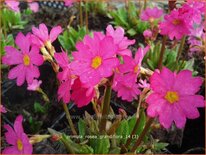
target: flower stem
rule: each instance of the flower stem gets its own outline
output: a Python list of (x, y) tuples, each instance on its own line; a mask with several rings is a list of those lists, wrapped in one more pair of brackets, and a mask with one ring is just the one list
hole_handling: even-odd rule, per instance
[[(127, 139), (127, 141), (124, 147), (125, 147), (124, 150), (128, 150), (128, 148), (132, 140), (133, 134), (134, 136), (137, 131), (139, 126), (139, 125), (143, 112), (143, 111), (142, 109), (139, 116), (140, 117), (136, 119), (136, 122), (134, 127), (129, 137), (129, 139)], [(123, 150), (123, 147), (121, 151), (123, 151), (122, 153), (125, 153)]]
[(85, 21), (86, 29), (86, 33), (90, 32), (89, 31), (88, 24), (89, 26), (88, 21), (88, 13), (87, 6), (88, 8), (87, 1), (85, 1)]
[(105, 94), (104, 98), (103, 107), (102, 117), (100, 123), (100, 132), (106, 131), (106, 125), (107, 119), (109, 112), (110, 107), (111, 93), (112, 90), (111, 85), (108, 85), (106, 88)]
[(71, 116), (68, 109), (67, 105), (63, 103), (63, 108), (66, 114), (66, 117), (71, 128), (72, 132), (73, 135), (77, 135), (77, 133), (74, 127), (74, 125), (72, 121)]
[(152, 123), (154, 119), (155, 118), (149, 118), (142, 132), (138, 138), (134, 146), (132, 147), (131, 152), (135, 152), (135, 151), (137, 148), (141, 143), (143, 139), (149, 130)]
[(83, 20), (82, 7), (82, 0), (80, 0), (79, 3), (79, 11), (80, 17), (79, 15), (80, 19), (79, 18), (80, 21), (80, 25), (82, 28), (83, 24)]
[(177, 63), (182, 53), (184, 46), (186, 38), (184, 35), (183, 38), (181, 40), (180, 46), (179, 47), (177, 56), (176, 60), (176, 64)]
[(163, 63), (163, 59), (165, 51), (166, 39), (168, 38), (165, 36), (163, 36), (162, 43), (162, 47), (161, 48), (159, 61), (158, 65), (158, 69), (161, 70), (162, 68)]

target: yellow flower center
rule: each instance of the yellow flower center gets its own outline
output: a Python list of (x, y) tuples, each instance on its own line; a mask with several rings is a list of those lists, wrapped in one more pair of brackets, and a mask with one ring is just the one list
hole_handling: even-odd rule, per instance
[(21, 150), (23, 149), (23, 145), (21, 140), (19, 138), (17, 141), (17, 146), (18, 150), (22, 151)]
[(134, 73), (137, 73), (139, 68), (137, 64), (134, 68)]
[(172, 23), (175, 25), (179, 25), (181, 21), (179, 19), (175, 19), (175, 21), (174, 19)]
[(97, 56), (92, 59), (91, 67), (95, 69), (97, 69), (102, 63), (102, 58), (99, 56)]
[(168, 91), (165, 96), (165, 98), (169, 103), (173, 104), (173, 103), (178, 101), (179, 100), (179, 96), (177, 92), (169, 91)]
[(23, 58), (24, 65), (26, 66), (30, 65), (30, 58), (26, 53)]

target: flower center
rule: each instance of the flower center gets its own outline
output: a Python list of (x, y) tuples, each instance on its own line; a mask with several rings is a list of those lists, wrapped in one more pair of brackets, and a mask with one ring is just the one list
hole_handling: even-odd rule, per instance
[(21, 140), (19, 138), (17, 141), (17, 146), (18, 150), (22, 151), (21, 150), (23, 149), (23, 145)]
[(102, 58), (99, 56), (97, 56), (92, 59), (92, 65), (91, 63), (92, 68), (97, 69), (102, 63)]
[(175, 25), (179, 25), (181, 21), (179, 19), (175, 19), (175, 21), (174, 19), (172, 23)]
[(179, 100), (179, 96), (177, 92), (169, 91), (168, 91), (165, 96), (165, 98), (169, 103), (173, 104), (173, 103), (178, 101)]
[(30, 58), (26, 53), (23, 58), (24, 65), (26, 66), (30, 65)]
[(149, 22), (152, 22), (150, 23), (154, 22), (154, 18), (152, 17), (150, 17), (149, 20)]
[(134, 68), (134, 73), (137, 73), (139, 68), (137, 64)]

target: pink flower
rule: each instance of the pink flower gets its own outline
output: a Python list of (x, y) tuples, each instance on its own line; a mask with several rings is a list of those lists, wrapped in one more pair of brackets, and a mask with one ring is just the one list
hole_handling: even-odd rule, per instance
[(33, 3), (28, 3), (29, 7), (32, 11), (36, 13), (37, 11), (38, 13), (39, 8), (39, 4), (36, 2), (31, 2)]
[(1, 104), (0, 105), (0, 113), (6, 113), (7, 111), (5, 107)]
[(202, 15), (201, 17), (203, 10), (204, 12), (204, 3), (200, 2), (195, 2), (191, 3), (187, 3), (183, 4), (184, 5), (180, 8), (178, 10), (181, 16), (184, 16), (184, 18), (187, 18), (187, 21), (190, 22), (191, 25), (196, 24), (200, 24), (202, 20)]
[(131, 51), (127, 49), (129, 45), (133, 45), (135, 42), (134, 38), (133, 40), (129, 40), (128, 38), (124, 36), (124, 29), (120, 27), (118, 27), (115, 31), (114, 28), (110, 25), (108, 25), (106, 29), (106, 34), (107, 36), (111, 36), (113, 38), (114, 42), (114, 45), (115, 43), (118, 47), (117, 54), (122, 55), (126, 55), (130, 56), (132, 55)]
[(5, 136), (7, 143), (13, 145), (4, 149), (2, 153), (5, 154), (32, 154), (33, 149), (31, 143), (30, 145), (29, 139), (25, 133), (24, 132), (22, 125), (23, 118), (22, 115), (18, 115), (20, 116), (17, 116), (15, 121), (14, 124), (14, 130), (11, 126), (7, 125), (4, 125), (4, 128), (8, 131), (5, 134)]
[(48, 30), (45, 24), (44, 25), (43, 23), (39, 25), (39, 29), (35, 27), (32, 27), (32, 31), (34, 35), (32, 35), (31, 40), (32, 38), (32, 43), (38, 46), (39, 47), (45, 46), (45, 44), (50, 44), (57, 39), (58, 35), (62, 32), (62, 30), (61, 26), (57, 26), (52, 28), (49, 35)]
[(8, 74), (8, 78), (11, 79), (17, 79), (17, 85), (20, 86), (25, 82), (25, 79), (29, 85), (30, 84), (31, 84), (34, 78), (38, 78), (40, 75), (39, 70), (37, 66), (38, 66), (42, 65), (44, 60), (43, 59), (42, 55), (39, 54), (39, 49), (35, 46), (30, 46), (31, 44), (29, 38), (30, 38), (29, 34), (26, 36), (25, 37), (22, 33), (18, 33), (18, 34), (15, 40), (16, 45), (20, 48), (20, 51), (11, 46), (7, 46), (5, 47), (6, 55), (2, 57), (2, 62), (7, 65), (17, 65), (11, 69)]
[(37, 80), (35, 78), (31, 84), (28, 84), (27, 90), (34, 91), (35, 91), (40, 88), (40, 86), (42, 82), (40, 79), (39, 81)]
[(204, 97), (199, 95), (195, 95), (199, 90), (203, 80), (199, 77), (192, 77), (192, 72), (188, 70), (184, 70), (177, 73), (172, 72), (168, 69), (164, 67), (161, 72), (155, 71), (150, 79), (151, 88), (153, 91), (146, 100), (148, 104), (147, 112), (148, 116), (153, 117), (159, 117), (159, 121), (162, 126), (166, 128), (170, 128), (173, 120), (178, 128), (183, 128), (186, 122), (186, 118), (193, 119), (199, 117), (199, 113), (197, 107), (205, 107)]
[(69, 103), (70, 99), (70, 92), (72, 83), (73, 79), (72, 81), (72, 76), (70, 67), (69, 63), (69, 59), (66, 53), (64, 52), (60, 52), (62, 53), (55, 53), (54, 57), (58, 64), (62, 69), (62, 71), (57, 74), (57, 78), (59, 79), (60, 83), (60, 85), (58, 89), (58, 100), (62, 99), (64, 103)]
[(146, 80), (144, 80), (140, 79), (139, 82), (139, 84), (138, 84), (140, 88), (150, 88), (150, 84), (146, 82), (148, 81)]
[(72, 4), (76, 1), (74, 0), (64, 0), (65, 6), (70, 6), (68, 7), (72, 6)]
[(95, 91), (93, 87), (88, 88), (82, 84), (80, 80), (79, 79), (79, 78), (75, 80), (73, 85), (72, 86), (72, 91), (71, 98), (77, 106), (78, 107), (80, 108), (81, 107), (88, 105), (91, 101), (95, 95)]
[(146, 8), (146, 10), (142, 11), (141, 15), (140, 16), (141, 20), (145, 21), (149, 21), (152, 22), (156, 19), (160, 18), (163, 14), (163, 10), (159, 9), (156, 7), (152, 8)]
[(88, 35), (85, 36), (82, 42), (77, 43), (76, 46), (77, 52), (73, 52), (74, 61), (71, 63), (71, 67), (75, 75), (77, 75), (80, 77), (80, 81), (84, 84), (88, 85), (93, 86), (97, 84), (101, 81), (102, 78), (110, 77), (113, 73), (113, 69), (116, 67), (119, 62), (119, 60), (115, 57), (116, 55), (117, 48), (113, 41), (112, 37), (108, 36), (101, 37), (103, 36), (97, 33), (94, 33), (94, 37), (92, 38)]
[(5, 0), (5, 2), (8, 7), (9, 8), (14, 11), (17, 12), (19, 12), (19, 1), (17, 0)]
[(114, 82), (114, 83), (112, 88), (117, 92), (117, 96), (122, 98), (122, 100), (126, 100), (130, 102), (134, 99), (138, 98), (137, 97), (141, 92), (138, 88), (138, 84), (136, 84), (136, 79), (134, 77), (122, 74), (120, 74), (115, 76), (118, 76)]
[(173, 38), (180, 39), (185, 35), (188, 35), (190, 32), (191, 25), (187, 23), (189, 23), (189, 20), (188, 22), (187, 17), (180, 14), (178, 10), (172, 10), (170, 14), (164, 16), (165, 21), (161, 22), (159, 27), (161, 31), (160, 34), (164, 35), (168, 35), (171, 40), (175, 39)]
[(124, 64), (119, 65), (119, 69), (121, 73), (126, 73), (130, 76), (135, 76), (133, 77), (137, 78), (137, 76), (139, 73), (141, 65), (141, 63), (146, 53), (149, 51), (150, 47), (148, 46), (145, 48), (140, 48), (142, 47), (138, 48), (138, 50), (137, 51), (134, 59), (131, 57), (127, 56), (123, 56)]
[(146, 38), (151, 38), (152, 36), (152, 31), (149, 29), (148, 29), (143, 32), (143, 36)]

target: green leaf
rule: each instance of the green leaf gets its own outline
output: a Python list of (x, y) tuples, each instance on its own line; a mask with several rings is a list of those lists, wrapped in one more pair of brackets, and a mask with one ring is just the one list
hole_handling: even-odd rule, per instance
[(137, 34), (137, 32), (132, 28), (128, 30), (127, 33), (131, 36), (133, 36)]
[[(85, 136), (86, 132), (86, 122), (85, 124), (84, 120), (80, 119), (78, 123), (79, 136), (80, 134), (83, 138)], [(83, 139), (79, 139), (82, 141), (83, 141)]]
[(34, 105), (34, 109), (35, 113), (40, 113), (44, 114), (46, 112), (46, 108), (39, 103), (37, 102), (35, 102)]
[(122, 120), (122, 121), (117, 129), (116, 134), (118, 136), (122, 136), (122, 138), (118, 138), (117, 141), (117, 143), (123, 144), (126, 143), (126, 139), (127, 141), (126, 136), (127, 138), (130, 133), (129, 132), (129, 125), (127, 120)]
[(95, 154), (107, 154), (109, 151), (110, 146), (110, 142), (108, 137), (103, 135), (103, 137), (100, 136), (100, 137), (92, 139), (90, 139), (90, 145), (93, 149)]

